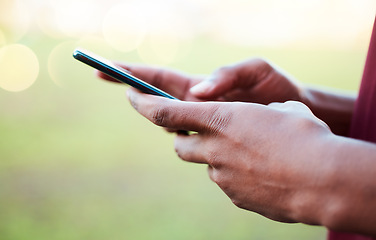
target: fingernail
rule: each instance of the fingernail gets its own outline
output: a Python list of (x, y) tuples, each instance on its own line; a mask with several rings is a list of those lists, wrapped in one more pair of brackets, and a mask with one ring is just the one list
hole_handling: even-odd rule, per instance
[(194, 86), (190, 89), (190, 92), (193, 94), (202, 94), (208, 92), (212, 86), (213, 86), (212, 81), (206, 80)]

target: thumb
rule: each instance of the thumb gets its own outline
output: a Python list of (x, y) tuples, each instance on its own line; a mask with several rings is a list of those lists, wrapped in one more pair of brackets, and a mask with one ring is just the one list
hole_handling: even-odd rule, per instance
[(227, 92), (233, 87), (236, 80), (236, 76), (235, 72), (228, 68), (221, 68), (201, 82), (194, 86), (190, 89), (190, 93), (199, 98), (216, 98), (222, 95)]
[(230, 91), (236, 88), (252, 87), (257, 83), (266, 78), (272, 72), (274, 68), (266, 61), (262, 59), (258, 58), (254, 58), (238, 63), (220, 68), (216, 71), (208, 78), (190, 89), (191, 94), (198, 98), (217, 98), (224, 95)]

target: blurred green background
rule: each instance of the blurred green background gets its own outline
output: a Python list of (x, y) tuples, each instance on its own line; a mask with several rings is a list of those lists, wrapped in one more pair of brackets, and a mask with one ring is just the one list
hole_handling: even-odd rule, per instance
[(208, 177), (205, 166), (185, 163), (179, 160), (173, 151), (173, 136), (154, 126), (138, 115), (126, 101), (125, 86), (108, 83), (95, 78), (92, 69), (74, 60), (71, 55), (75, 47), (84, 47), (116, 61), (144, 63), (174, 68), (193, 74), (209, 74), (218, 67), (256, 56), (262, 56), (277, 64), (303, 83), (318, 85), (356, 92), (360, 81), (376, 5), (373, 1), (321, 1), (317, 0), (301, 1), (231, 1), (217, 0), (171, 1), (167, 0), (149, 1), (118, 1), (0, 0), (0, 240), (47, 239), (222, 239), (324, 239), (326, 232), (324, 228), (295, 224), (276, 223), (253, 213), (236, 208), (231, 202)]

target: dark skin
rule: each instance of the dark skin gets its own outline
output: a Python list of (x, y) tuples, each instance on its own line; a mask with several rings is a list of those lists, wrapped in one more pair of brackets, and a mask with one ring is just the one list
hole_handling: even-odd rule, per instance
[[(376, 203), (375, 199), (376, 185), (374, 178), (376, 147), (372, 144), (339, 136), (347, 133), (349, 126), (355, 98), (303, 87), (270, 63), (260, 59), (254, 59), (221, 68), (204, 81), (202, 77), (191, 76), (174, 71), (143, 66), (122, 66), (137, 76), (184, 101), (172, 100), (160, 97), (144, 94), (132, 89), (128, 93), (131, 104), (138, 112), (155, 124), (173, 131), (184, 130), (197, 132), (191, 135), (177, 134), (175, 141), (175, 149), (180, 158), (189, 162), (207, 164), (210, 178), (226, 193), (236, 206), (259, 213), (273, 220), (285, 222), (298, 222), (325, 226), (333, 230), (359, 233), (376, 236)], [(113, 80), (100, 73), (99, 76), (108, 80)]]

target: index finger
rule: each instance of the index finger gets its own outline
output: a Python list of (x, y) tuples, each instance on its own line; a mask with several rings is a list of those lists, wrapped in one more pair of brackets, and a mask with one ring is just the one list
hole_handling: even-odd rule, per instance
[[(141, 65), (132, 65), (116, 64), (126, 70), (136, 77), (164, 91), (180, 99), (184, 99), (186, 95), (191, 87), (199, 82), (199, 80), (174, 70), (153, 67)], [(119, 82), (103, 73), (99, 72), (98, 71), (97, 75), (102, 78), (106, 80)]]
[(132, 105), (139, 113), (158, 126), (188, 131), (192, 131), (200, 133), (220, 133), (226, 128), (232, 117), (231, 112), (224, 110), (223, 106), (230, 103), (208, 102), (189, 102), (173, 100), (152, 95), (141, 93), (132, 89), (128, 91), (129, 99)]

